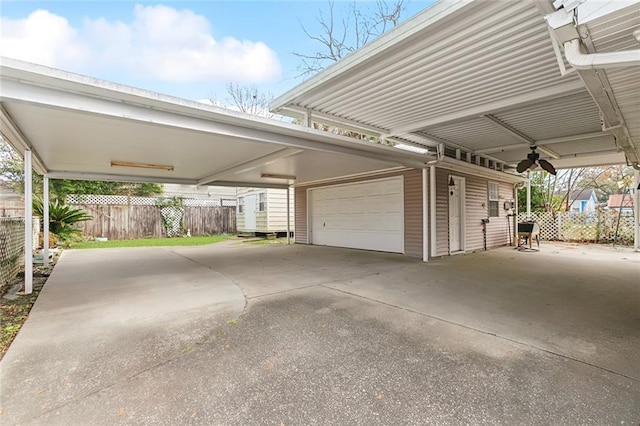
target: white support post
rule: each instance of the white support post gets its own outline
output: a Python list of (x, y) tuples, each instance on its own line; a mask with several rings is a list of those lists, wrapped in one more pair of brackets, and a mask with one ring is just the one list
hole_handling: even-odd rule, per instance
[(432, 259), (437, 255), (436, 250), (437, 241), (436, 230), (436, 166), (430, 166), (430, 173), (429, 182), (430, 186), (429, 191), (430, 222), (430, 250)]
[(635, 169), (634, 170), (634, 252), (640, 252), (640, 188), (640, 171)]
[(531, 186), (530, 173), (528, 170), (527, 174), (526, 189), (526, 206), (527, 220), (531, 220)]
[(428, 185), (428, 172), (426, 168), (422, 168), (422, 201), (423, 223), (422, 221), (423, 229), (423, 233), (422, 237), (423, 243), (422, 251), (423, 255), (423, 262), (428, 262), (429, 258), (429, 231), (428, 208), (429, 204), (428, 199), (429, 193), (427, 185)]
[(310, 109), (306, 109), (305, 112), (303, 119), (303, 126), (311, 128), (312, 126), (312, 113)]
[(288, 185), (286, 194), (287, 200), (286, 204), (287, 214), (287, 245), (291, 244), (290, 243), (290, 185), (289, 187)]
[(43, 266), (47, 267), (49, 264), (49, 203), (49, 181), (48, 177), (44, 176), (43, 179), (43, 240)]
[(33, 194), (32, 187), (32, 154), (30, 150), (25, 150), (24, 157), (24, 178), (25, 210), (25, 241), (24, 264), (25, 294), (31, 294), (33, 285), (33, 225), (32, 198)]

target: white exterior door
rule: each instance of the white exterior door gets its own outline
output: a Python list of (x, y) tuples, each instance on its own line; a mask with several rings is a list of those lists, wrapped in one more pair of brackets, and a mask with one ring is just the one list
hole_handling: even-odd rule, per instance
[(244, 227), (246, 231), (256, 231), (256, 195), (245, 196), (244, 203), (244, 211), (245, 223)]
[(308, 190), (310, 227), (309, 241), (313, 244), (401, 253), (404, 253), (404, 205), (403, 176), (374, 180)]
[(464, 250), (464, 178), (453, 176), (449, 179), (453, 179), (454, 185), (448, 185), (449, 192), (449, 245), (451, 253), (459, 252)]

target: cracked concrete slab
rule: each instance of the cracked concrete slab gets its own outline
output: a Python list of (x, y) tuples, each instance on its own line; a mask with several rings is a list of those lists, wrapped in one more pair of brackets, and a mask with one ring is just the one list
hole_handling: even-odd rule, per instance
[[(520, 253), (508, 248), (435, 260), (427, 264), (398, 255), (321, 247), (222, 245), (196, 247), (65, 252), (14, 346), (0, 364), (1, 422), (20, 424), (287, 424), (557, 424), (616, 424), (637, 422), (640, 417), (640, 382), (635, 354), (640, 348), (637, 333), (640, 292), (637, 282), (640, 254), (623, 251), (594, 254), (579, 246), (545, 245), (539, 253)], [(97, 267), (105, 276), (94, 280), (93, 270)]]

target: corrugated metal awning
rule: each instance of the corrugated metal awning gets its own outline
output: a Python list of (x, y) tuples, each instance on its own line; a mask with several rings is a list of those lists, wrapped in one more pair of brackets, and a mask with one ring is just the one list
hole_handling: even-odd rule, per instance
[[(463, 1), (439, 2), (338, 63), (333, 65), (275, 100), (272, 105), (273, 111), (294, 116), (309, 114), (317, 121), (329, 120), (334, 123), (365, 129), (375, 135), (430, 146), (441, 143), (487, 159), (512, 166), (525, 157), (532, 143), (546, 148), (542, 156), (551, 159), (557, 168), (625, 162), (625, 154), (610, 131), (603, 130), (600, 110), (577, 72), (560, 72), (570, 67), (563, 57), (555, 54), (553, 37), (543, 16), (554, 9), (548, 1)], [(610, 15), (597, 18), (585, 25), (591, 30), (596, 50), (640, 48), (631, 34), (639, 25), (640, 5), (636, 4), (615, 12), (615, 26)], [(632, 139), (640, 140), (640, 90), (640, 68), (607, 70), (613, 92), (624, 115)]]

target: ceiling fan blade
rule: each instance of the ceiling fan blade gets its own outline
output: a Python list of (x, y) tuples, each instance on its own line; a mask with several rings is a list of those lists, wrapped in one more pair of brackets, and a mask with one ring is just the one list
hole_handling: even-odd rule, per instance
[(540, 166), (549, 173), (553, 175), (557, 175), (555, 174), (557, 173), (555, 168), (552, 164), (547, 161), (543, 159), (539, 159), (541, 160), (538, 160)]
[(524, 172), (528, 169), (534, 164), (534, 160), (528, 158), (518, 163), (516, 170), (520, 173)]

